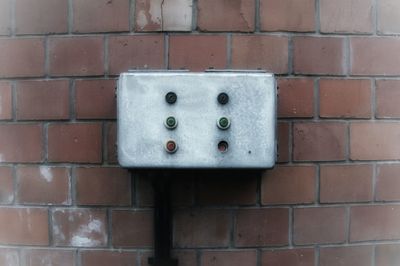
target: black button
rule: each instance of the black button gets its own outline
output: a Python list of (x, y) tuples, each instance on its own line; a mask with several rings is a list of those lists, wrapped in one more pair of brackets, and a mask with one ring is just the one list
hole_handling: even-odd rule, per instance
[(177, 95), (173, 92), (168, 92), (165, 97), (167, 103), (172, 104), (174, 104), (177, 100)]
[(224, 93), (220, 93), (217, 98), (219, 103), (224, 105), (228, 103), (229, 102), (229, 98), (228, 94), (223, 92)]

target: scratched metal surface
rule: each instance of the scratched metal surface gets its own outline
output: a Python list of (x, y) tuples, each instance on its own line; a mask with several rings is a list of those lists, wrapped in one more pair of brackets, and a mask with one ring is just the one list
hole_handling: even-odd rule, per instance
[[(120, 75), (117, 92), (118, 114), (118, 156), (119, 162), (123, 167), (134, 168), (269, 168), (274, 166), (276, 158), (276, 90), (275, 78), (272, 74), (252, 72), (206, 72), (202, 73), (180, 72), (128, 72)], [(164, 125), (164, 120), (169, 116), (175, 116), (179, 122), (176, 130), (168, 130)], [(228, 130), (220, 130), (217, 126), (217, 119), (222, 116), (230, 117), (231, 125)], [(179, 149), (173, 154), (166, 153), (164, 146), (168, 139), (176, 140)], [(171, 90), (179, 96), (177, 102), (172, 105), (165, 102), (165, 94)], [(218, 104), (217, 97), (220, 92), (228, 92), (230, 99), (227, 105)], [(221, 153), (217, 148), (218, 142), (224, 140), (230, 144), (227, 153)]]

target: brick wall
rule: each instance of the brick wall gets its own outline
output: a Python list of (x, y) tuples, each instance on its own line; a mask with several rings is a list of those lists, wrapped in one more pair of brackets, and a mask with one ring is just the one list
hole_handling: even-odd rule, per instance
[(247, 173), (188, 172), (174, 179), (174, 255), (179, 258), (181, 266), (337, 266), (392, 266), (400, 264), (400, 107), (400, 0), (38, 0), (0, 0), (0, 159), (0, 266), (95, 266), (104, 265), (145, 266), (152, 250), (152, 190), (150, 180), (138, 172), (131, 173), (118, 167), (115, 146), (116, 135), (114, 87), (119, 73), (130, 68), (173, 69), (186, 68), (196, 71), (211, 67), (217, 68), (264, 69), (277, 74), (279, 87), (279, 165), (259, 175)]

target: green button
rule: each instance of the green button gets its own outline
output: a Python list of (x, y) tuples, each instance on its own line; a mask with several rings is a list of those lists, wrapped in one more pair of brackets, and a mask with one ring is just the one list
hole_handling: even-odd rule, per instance
[(228, 118), (226, 117), (222, 117), (218, 120), (218, 124), (219, 128), (224, 129), (225, 129), (229, 128), (230, 124), (230, 122)]
[(166, 121), (166, 126), (169, 128), (175, 128), (177, 126), (177, 122), (175, 118), (171, 116), (167, 118)]

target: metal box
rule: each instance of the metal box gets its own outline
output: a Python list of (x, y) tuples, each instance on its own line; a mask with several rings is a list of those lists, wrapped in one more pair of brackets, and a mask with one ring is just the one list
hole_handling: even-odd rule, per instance
[(139, 72), (122, 73), (119, 79), (117, 93), (118, 115), (118, 159), (121, 166), (131, 168), (269, 168), (274, 166), (276, 159), (276, 111), (277, 99), (276, 84), (274, 75), (262, 72), (230, 71), (221, 71), (198, 73), (173, 71)]

